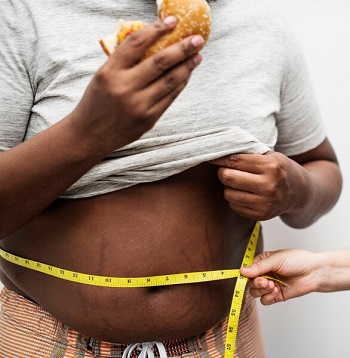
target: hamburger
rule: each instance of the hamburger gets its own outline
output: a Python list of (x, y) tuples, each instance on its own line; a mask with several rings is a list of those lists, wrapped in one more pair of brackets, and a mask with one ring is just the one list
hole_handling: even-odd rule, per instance
[[(206, 0), (157, 0), (157, 15), (159, 19), (163, 19), (169, 16), (175, 16), (178, 20), (176, 28), (170, 33), (160, 38), (153, 46), (149, 48), (144, 57), (148, 57), (169, 46), (191, 35), (201, 35), (206, 43), (209, 39), (211, 28), (211, 17), (210, 8)], [(133, 21), (127, 22), (121, 19), (117, 23), (116, 31), (109, 35), (99, 41), (105, 53), (109, 56), (114, 52), (118, 45), (124, 41), (127, 36), (144, 28), (148, 24), (141, 21)]]

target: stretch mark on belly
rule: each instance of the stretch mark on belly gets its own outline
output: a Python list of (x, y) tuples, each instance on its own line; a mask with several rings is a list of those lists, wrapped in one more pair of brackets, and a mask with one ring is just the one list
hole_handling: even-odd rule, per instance
[[(192, 272), (166, 275), (138, 277), (114, 277), (100, 276), (72, 271), (17, 256), (0, 249), (0, 256), (4, 259), (14, 264), (49, 275), (62, 279), (82, 284), (114, 288), (136, 288), (147, 287), (155, 289), (171, 285), (196, 283), (235, 278), (237, 278), (230, 310), (228, 324), (225, 347), (225, 358), (233, 358), (239, 319), (245, 289), (248, 279), (240, 274), (239, 269), (232, 269), (209, 271)], [(249, 239), (246, 250), (244, 254), (241, 267), (245, 267), (251, 265), (254, 257), (260, 230), (260, 223), (257, 222)], [(265, 276), (284, 285), (284, 283), (272, 277)]]

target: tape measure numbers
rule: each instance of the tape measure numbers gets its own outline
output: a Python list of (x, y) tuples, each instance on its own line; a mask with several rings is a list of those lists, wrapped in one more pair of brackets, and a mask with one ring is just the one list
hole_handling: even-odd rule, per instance
[[(144, 277), (132, 277), (128, 278), (100, 276), (71, 271), (14, 255), (5, 251), (0, 248), (0, 256), (4, 259), (14, 264), (49, 275), (62, 279), (88, 285), (116, 288), (132, 288), (149, 287), (182, 284), (205, 282), (227, 279), (237, 278), (229, 315), (227, 332), (225, 346), (225, 358), (232, 358), (234, 355), (240, 313), (246, 285), (248, 279), (240, 274), (239, 269), (194, 272)], [(260, 222), (257, 222), (249, 239), (241, 266), (243, 267), (251, 265), (254, 257), (260, 230)]]
[(64, 269), (32, 260), (27, 259), (11, 254), (0, 249), (0, 256), (6, 260), (20, 266), (62, 279), (82, 284), (96, 286), (115, 288), (135, 288), (161, 286), (192, 283), (196, 283), (217, 280), (234, 278), (240, 276), (239, 269), (228, 270), (206, 271), (175, 274), (157, 276), (141, 277), (132, 277), (128, 278), (101, 276), (87, 274)]

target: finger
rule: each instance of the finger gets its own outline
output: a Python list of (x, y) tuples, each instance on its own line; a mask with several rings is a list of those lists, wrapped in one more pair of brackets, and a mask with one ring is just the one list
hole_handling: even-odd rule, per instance
[(186, 86), (188, 82), (188, 79), (186, 79), (170, 92), (158, 99), (153, 98), (153, 101), (156, 101), (153, 105), (149, 107), (148, 114), (150, 118), (154, 118), (156, 121), (161, 116), (183, 90)]
[(253, 298), (257, 298), (262, 297), (269, 294), (274, 291), (275, 287), (270, 288), (269, 286), (266, 288), (250, 288), (250, 293)]
[(264, 197), (259, 193), (254, 192), (255, 185), (246, 184), (246, 188), (243, 188), (245, 184), (237, 181), (233, 180), (229, 183), (225, 180), (220, 178), (220, 180), (224, 185), (224, 198), (228, 201), (237, 205), (241, 206), (254, 207), (258, 207), (265, 204)]
[(263, 218), (254, 208), (242, 205), (239, 205), (235, 203), (229, 202), (228, 203), (229, 205), (232, 211), (233, 211), (240, 216), (254, 220), (263, 220)]
[[(248, 278), (252, 278), (270, 273), (276, 270), (276, 264), (272, 258), (270, 257), (272, 256), (267, 256), (268, 252), (267, 254), (266, 252), (263, 258), (259, 260), (259, 255), (253, 264), (249, 266), (243, 268), (242, 266), (241, 270), (242, 274)], [(264, 280), (268, 281), (270, 281), (265, 278), (260, 278), (262, 282), (266, 284)], [(260, 279), (257, 283), (255, 284), (260, 284)]]
[(223, 157), (222, 157), (215, 159), (209, 161), (209, 163), (215, 165), (225, 167), (229, 167), (228, 163), (229, 159), (229, 158), (231, 155)]
[[(179, 94), (184, 89), (188, 82), (190, 78), (192, 72), (200, 63), (202, 59), (201, 55), (196, 54), (190, 58), (179, 65), (173, 68), (169, 71), (147, 88), (148, 95), (151, 100), (151, 106), (157, 106), (157, 103), (160, 102), (160, 107), (167, 107)], [(164, 97), (168, 97), (162, 101), (161, 101)]]
[(257, 220), (263, 219), (269, 215), (271, 211), (269, 211), (271, 204), (264, 201), (262, 197), (256, 194), (248, 192), (225, 187), (224, 190), (224, 196), (225, 200), (229, 203), (230, 208), (238, 214), (242, 215), (242, 216)]
[(259, 192), (263, 186), (263, 179), (261, 175), (249, 172), (246, 172), (225, 167), (220, 167), (218, 170), (218, 176), (220, 180), (225, 186), (248, 192)]
[(227, 201), (231, 209), (238, 214), (242, 216), (256, 220), (262, 220), (262, 221), (270, 219), (278, 215), (277, 209), (278, 207), (268, 198), (264, 196), (260, 193), (253, 193), (245, 191), (233, 189), (225, 186), (224, 191), (224, 197)]
[(277, 287), (273, 287), (275, 288), (270, 292), (265, 295), (262, 296), (260, 300), (261, 303), (266, 306), (268, 305), (272, 305), (272, 304), (280, 302), (280, 301), (278, 298), (279, 289)]
[(237, 153), (239, 154), (234, 154), (224, 157), (210, 161), (210, 163), (221, 166), (234, 169), (251, 173), (259, 174), (263, 173), (263, 166), (268, 160), (266, 156), (259, 154), (245, 154)]
[[(143, 75), (139, 77), (139, 83), (141, 88), (147, 86), (161, 76), (165, 74), (169, 77), (168, 72), (174, 67), (189, 59), (201, 49), (204, 43), (204, 39), (198, 35), (193, 35), (162, 50), (146, 59), (139, 64), (139, 70)], [(197, 66), (192, 66), (191, 71)]]
[(258, 208), (255, 204), (255, 207), (249, 207), (245, 205), (238, 205), (236, 202), (227, 200), (230, 207), (232, 211), (233, 211), (240, 216), (257, 221), (258, 220), (262, 221), (265, 220), (265, 216), (261, 215), (261, 213), (256, 209)]
[(131, 34), (119, 45), (109, 59), (123, 68), (128, 68), (132, 67), (142, 59), (147, 50), (163, 36), (171, 32), (175, 27), (177, 23), (176, 17), (170, 16), (163, 20), (158, 20), (146, 26), (142, 29)]
[(253, 262), (254, 264), (260, 261), (268, 259), (272, 254), (276, 252), (277, 251), (273, 252), (269, 251), (265, 251), (255, 256)]
[[(256, 277), (256, 278), (248, 280), (247, 284), (250, 288), (255, 289), (267, 289), (269, 286), (269, 281), (267, 278), (263, 277)], [(243, 268), (240, 269), (243, 270)]]

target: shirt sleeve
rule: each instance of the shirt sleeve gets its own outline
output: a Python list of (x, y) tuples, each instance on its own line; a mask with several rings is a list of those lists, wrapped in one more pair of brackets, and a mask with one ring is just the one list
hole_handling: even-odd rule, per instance
[(15, 11), (10, 1), (5, 0), (1, 2), (0, 21), (0, 152), (4, 151), (15, 146), (23, 141), (30, 116), (31, 109), (33, 104), (33, 92), (29, 74), (26, 52), (26, 46)]
[(305, 60), (300, 45), (293, 34), (288, 29), (286, 40), (284, 44), (286, 46), (285, 57), (285, 68), (281, 91), (281, 106), (280, 111), (276, 114), (276, 118), (278, 130), (278, 137), (275, 149), (289, 156), (300, 154), (317, 147), (326, 137), (324, 128), (321, 119), (320, 109), (313, 89)]

